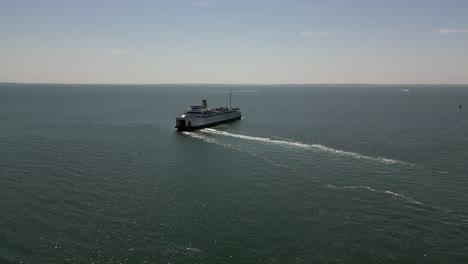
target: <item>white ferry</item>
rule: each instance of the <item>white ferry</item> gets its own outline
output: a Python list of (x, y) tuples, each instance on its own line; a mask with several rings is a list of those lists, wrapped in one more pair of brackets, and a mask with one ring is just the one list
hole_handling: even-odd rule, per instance
[(204, 128), (212, 127), (218, 125), (235, 121), (240, 120), (242, 116), (239, 108), (234, 108), (230, 106), (214, 108), (208, 108), (207, 101), (202, 99), (202, 105), (193, 105), (183, 113), (180, 117), (176, 117), (176, 124), (175, 128), (179, 131), (191, 131)]

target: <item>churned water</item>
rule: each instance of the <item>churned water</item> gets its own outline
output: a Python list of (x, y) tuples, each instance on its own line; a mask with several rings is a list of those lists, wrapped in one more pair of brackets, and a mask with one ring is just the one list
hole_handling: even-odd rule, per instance
[[(327, 86), (310, 86), (136, 85), (30, 85), (0, 84), (0, 263), (467, 263), (468, 257), (468, 86), (373, 86), (369, 85)], [(174, 132), (175, 119), (186, 107), (206, 99), (211, 107), (229, 104), (229, 90), (233, 90), (233, 105), (241, 108), (244, 118), (238, 122), (193, 132)]]

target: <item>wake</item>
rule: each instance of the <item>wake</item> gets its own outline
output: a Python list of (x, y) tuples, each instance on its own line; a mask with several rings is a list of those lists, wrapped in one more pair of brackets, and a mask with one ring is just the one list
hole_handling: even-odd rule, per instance
[(358, 190), (360, 189), (379, 194), (390, 196), (404, 200), (410, 203), (418, 205), (424, 208), (429, 208), (441, 214), (449, 217), (450, 218), (445, 220), (443, 219), (437, 219), (442, 223), (448, 225), (455, 225), (460, 227), (464, 227), (468, 220), (465, 215), (459, 213), (453, 212), (449, 209), (444, 208), (428, 204), (418, 201), (413, 198), (403, 194), (387, 190), (379, 190), (366, 185), (346, 186), (337, 186), (330, 184), (327, 185), (328, 188), (346, 190)]
[(309, 144), (298, 142), (282, 140), (273, 139), (265, 137), (257, 137), (249, 136), (227, 132), (209, 128), (200, 130), (200, 132), (215, 135), (219, 135), (236, 138), (267, 143), (288, 146), (296, 147), (311, 150), (319, 150), (325, 152), (346, 156), (358, 159), (362, 159), (375, 161), (387, 164), (398, 164), (411, 165), (399, 160), (381, 157), (374, 157), (368, 156), (353, 152), (336, 149), (324, 145), (318, 144)]
[[(212, 135), (216, 135), (266, 143), (301, 148), (308, 150), (318, 150), (339, 155), (352, 157), (353, 158), (370, 160), (387, 164), (401, 164), (415, 166), (417, 165), (398, 160), (380, 157), (372, 157), (353, 152), (336, 149), (319, 144), (306, 144), (306, 143), (283, 140), (272, 139), (267, 137), (256, 137), (238, 134), (208, 128), (200, 130), (197, 132), (182, 132), (182, 134), (198, 139), (208, 143), (212, 143), (257, 157), (272, 165), (280, 167), (289, 168), (288, 166), (276, 162), (258, 154), (254, 151), (247, 150), (241, 147), (237, 144), (230, 144), (220, 141)], [(363, 190), (381, 195), (383, 195), (401, 199), (409, 203), (417, 205), (424, 208), (429, 208), (445, 215), (450, 215), (450, 221), (444, 221), (441, 218), (442, 223), (451, 225), (464, 226), (468, 221), (464, 215), (455, 213), (448, 209), (424, 203), (404, 194), (388, 190), (379, 190), (370, 186), (364, 185), (338, 186), (327, 184), (326, 187), (334, 189), (351, 190)], [(322, 181), (317, 179), (320, 183)]]
[(399, 193), (394, 192), (390, 191), (383, 191), (377, 190), (369, 186), (364, 186), (360, 185), (356, 186), (341, 186), (341, 187), (330, 184), (327, 185), (327, 186), (334, 189), (365, 189), (371, 192), (374, 192), (388, 195), (400, 198), (408, 201), (415, 204), (428, 206), (433, 208), (436, 209), (440, 209), (435, 207), (434, 207), (427, 205), (412, 198)]
[(237, 147), (233, 145), (219, 142), (215, 139), (202, 134), (191, 132), (182, 132), (182, 134), (189, 136), (193, 138), (200, 139), (208, 143), (213, 143), (227, 148), (232, 149), (239, 152), (246, 153), (252, 156), (259, 158), (272, 165), (280, 167), (289, 168), (289, 166), (285, 165), (275, 162), (252, 151), (244, 150)]

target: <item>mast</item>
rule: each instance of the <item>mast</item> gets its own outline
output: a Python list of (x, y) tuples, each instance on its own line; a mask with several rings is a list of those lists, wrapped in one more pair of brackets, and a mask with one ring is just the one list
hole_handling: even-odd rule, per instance
[(232, 92), (230, 89), (230, 102), (229, 107), (232, 108)]

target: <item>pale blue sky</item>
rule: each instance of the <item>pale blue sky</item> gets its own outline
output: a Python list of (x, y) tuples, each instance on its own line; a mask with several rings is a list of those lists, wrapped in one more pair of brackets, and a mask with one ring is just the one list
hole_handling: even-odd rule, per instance
[(0, 81), (9, 82), (106, 83), (333, 83), (468, 83), (468, 0), (323, 0), (319, 1), (271, 0), (159, 0), (152, 1), (40, 0), (0, 0)]

